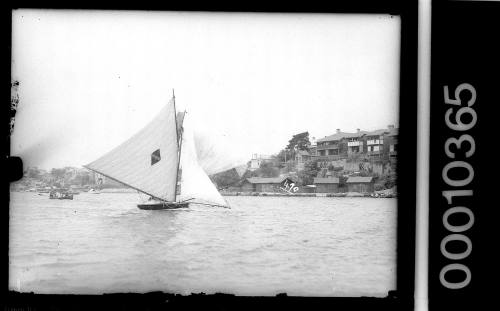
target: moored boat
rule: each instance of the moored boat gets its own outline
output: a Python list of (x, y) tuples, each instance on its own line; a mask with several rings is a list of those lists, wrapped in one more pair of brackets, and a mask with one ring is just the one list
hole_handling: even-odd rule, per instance
[(69, 193), (64, 191), (54, 190), (50, 192), (49, 197), (51, 199), (66, 199), (73, 200), (73, 195)]

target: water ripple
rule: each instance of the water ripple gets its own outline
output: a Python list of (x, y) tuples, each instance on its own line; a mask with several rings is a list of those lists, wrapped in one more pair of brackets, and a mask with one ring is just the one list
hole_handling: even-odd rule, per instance
[(281, 292), (298, 295), (330, 296), (335, 295), (355, 295), (385, 296), (387, 291), (395, 288), (396, 199), (351, 198), (227, 197), (232, 209), (213, 208), (202, 206), (172, 211), (144, 211), (137, 209), (138, 197), (134, 194), (117, 194), (109, 193), (97, 195), (80, 194), (72, 201), (56, 201), (30, 193), (12, 193), (10, 209), (10, 287), (14, 289), (21, 283), (22, 290), (43, 293), (91, 293), (163, 290), (178, 292), (230, 292), (241, 295), (274, 295)]

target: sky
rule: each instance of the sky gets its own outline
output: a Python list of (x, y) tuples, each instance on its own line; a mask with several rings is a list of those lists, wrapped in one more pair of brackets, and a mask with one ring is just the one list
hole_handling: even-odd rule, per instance
[(62, 10), (22, 10), (13, 10), (12, 27), (12, 80), (18, 80), (19, 104), (11, 140), (11, 155), (22, 157), (25, 165), (47, 169), (66, 166), (79, 167), (93, 161), (131, 136), (147, 124), (171, 98), (174, 88), (177, 110), (186, 110), (196, 126), (196, 131), (220, 143), (223, 151), (248, 159), (254, 154), (275, 154), (285, 147), (292, 135), (308, 130), (310, 137), (321, 138), (334, 133), (337, 128), (347, 132), (385, 128), (390, 124), (398, 126), (400, 41), (400, 20), (398, 16), (367, 14), (302, 14), (102, 11)]

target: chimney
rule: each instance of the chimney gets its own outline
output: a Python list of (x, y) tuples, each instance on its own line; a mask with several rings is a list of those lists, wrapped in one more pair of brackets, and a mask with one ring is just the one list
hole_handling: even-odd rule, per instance
[(336, 133), (340, 133), (340, 129), (336, 129)]
[(391, 130), (395, 129), (394, 128), (394, 125), (388, 125), (388, 129)]
[(361, 132), (360, 131), (359, 127), (357, 130), (357, 133)]

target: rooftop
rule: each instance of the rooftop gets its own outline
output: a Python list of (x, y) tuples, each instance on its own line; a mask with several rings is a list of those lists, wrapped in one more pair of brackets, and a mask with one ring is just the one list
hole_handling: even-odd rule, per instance
[(379, 136), (384, 134), (385, 133), (389, 133), (389, 130), (387, 129), (381, 129), (372, 131), (366, 133), (367, 136)]
[(342, 139), (345, 138), (356, 138), (361, 137), (367, 134), (369, 132), (365, 131), (358, 131), (360, 132), (353, 133), (343, 132), (339, 132), (335, 134), (328, 136), (325, 137), (317, 140), (317, 142), (333, 141), (337, 141)]
[(369, 132), (365, 131), (358, 131), (360, 132), (352, 133), (345, 133), (345, 138), (356, 138), (361, 137), (367, 134)]
[(273, 177), (269, 178), (263, 177), (250, 177), (252, 178), (247, 178), (247, 181), (253, 184), (276, 183), (280, 183), (287, 178), (291, 180), (291, 178), (289, 177)]
[(341, 132), (337, 133), (332, 135), (326, 136), (323, 138), (317, 140), (318, 144), (319, 142), (330, 141), (334, 141), (343, 139), (347, 135), (349, 135), (349, 133)]
[(360, 131), (353, 133), (344, 132), (338, 131), (335, 134), (323, 137), (323, 138), (317, 140), (318, 143), (329, 141), (337, 141), (346, 138), (358, 138), (366, 135), (367, 136), (379, 136), (384, 134), (388, 134), (388, 136), (397, 136), (398, 134), (398, 129), (396, 128), (392, 128), (392, 127), (388, 129), (380, 129), (372, 131)]
[(365, 177), (357, 176), (355, 177), (349, 177), (346, 182), (347, 183), (368, 183), (372, 182), (373, 178), (374, 177)]
[(339, 178), (314, 178), (314, 184), (338, 184), (339, 182)]
[(399, 130), (398, 128), (394, 128), (393, 130), (392, 128), (389, 132), (388, 136), (397, 136), (399, 131)]

